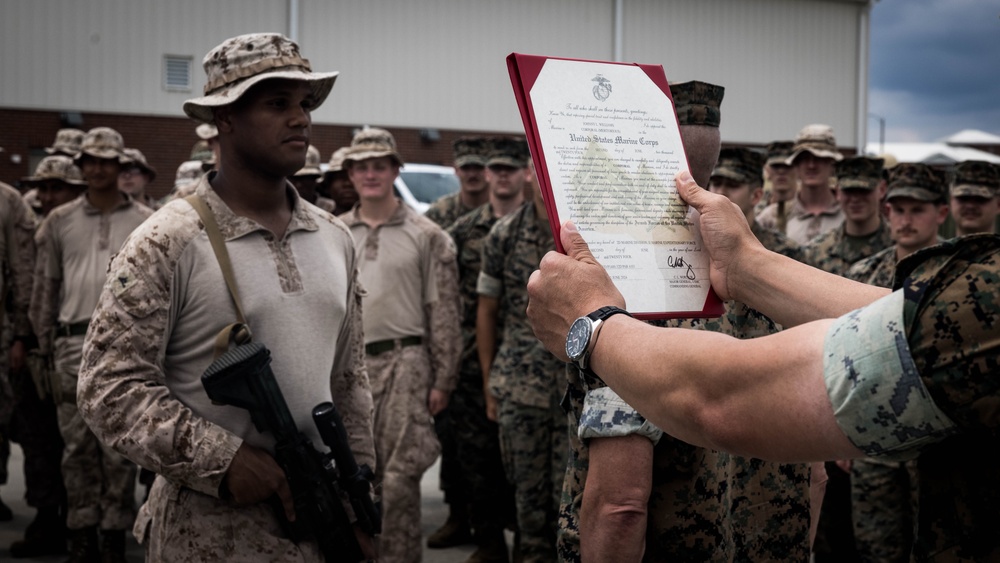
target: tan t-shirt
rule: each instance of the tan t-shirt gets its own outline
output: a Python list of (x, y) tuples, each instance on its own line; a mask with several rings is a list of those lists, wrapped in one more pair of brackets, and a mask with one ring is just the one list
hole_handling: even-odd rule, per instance
[[(825, 209), (819, 213), (812, 213), (806, 210), (797, 195), (790, 205), (786, 202), (787, 223), (785, 234), (800, 245), (805, 244), (814, 238), (842, 224), (844, 219), (843, 213), (836, 199)], [(768, 206), (756, 219), (765, 228), (777, 230), (777, 203)]]

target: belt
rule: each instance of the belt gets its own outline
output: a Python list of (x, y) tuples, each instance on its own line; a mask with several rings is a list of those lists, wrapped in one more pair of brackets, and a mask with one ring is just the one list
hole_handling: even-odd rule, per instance
[(394, 349), (398, 345), (402, 347), (422, 345), (422, 337), (418, 336), (409, 336), (399, 339), (392, 339), (373, 342), (365, 345), (365, 351), (367, 355), (378, 355)]
[(89, 326), (89, 321), (84, 322), (69, 324), (57, 324), (55, 331), (56, 337), (62, 337), (81, 336), (86, 334)]

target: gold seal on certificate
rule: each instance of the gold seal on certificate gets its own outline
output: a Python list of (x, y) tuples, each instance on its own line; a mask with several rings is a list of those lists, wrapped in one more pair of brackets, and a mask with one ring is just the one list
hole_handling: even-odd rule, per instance
[(693, 214), (675, 192), (674, 176), (688, 166), (666, 77), (661, 66), (541, 57), (512, 53), (508, 58), (508, 65), (556, 243), (561, 223), (572, 220), (627, 301), (629, 310), (640, 319), (719, 316), (724, 308), (709, 285), (709, 258), (692, 227)]

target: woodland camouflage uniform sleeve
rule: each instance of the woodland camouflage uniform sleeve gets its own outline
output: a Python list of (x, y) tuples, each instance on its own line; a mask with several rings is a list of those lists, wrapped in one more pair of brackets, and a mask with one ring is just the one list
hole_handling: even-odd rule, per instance
[(438, 297), (436, 301), (426, 305), (429, 334), (429, 352), (434, 380), (434, 388), (450, 392), (456, 387), (462, 342), (460, 320), (461, 320), (459, 287), (455, 245), (450, 236), (442, 230), (438, 229), (432, 234), (430, 258), (433, 262), (432, 274), (436, 282)]

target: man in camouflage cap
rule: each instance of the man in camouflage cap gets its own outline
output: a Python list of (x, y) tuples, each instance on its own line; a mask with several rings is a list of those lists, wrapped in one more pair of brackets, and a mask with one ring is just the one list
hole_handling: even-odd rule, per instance
[[(325, 100), (337, 73), (314, 73), (295, 43), (279, 34), (265, 33), (232, 37), (210, 51), (202, 61), (208, 78), (204, 97), (188, 100), (183, 107), (188, 116), (217, 125), (221, 155), (217, 171), (202, 175), (195, 190), (196, 200), (173, 200), (162, 208), (130, 238), (110, 266), (108, 278), (87, 337), (77, 400), (84, 417), (101, 439), (158, 475), (133, 529), (151, 561), (219, 560), (250, 561), (323, 561), (318, 542), (311, 539), (291, 540), (281, 521), (295, 519), (295, 507), (285, 473), (274, 459), (274, 438), (257, 430), (247, 410), (211, 404), (199, 379), (214, 359), (216, 336), (242, 315), (257, 342), (270, 349), (271, 365), (297, 428), (318, 448), (322, 441), (310, 415), (314, 405), (333, 400), (341, 413), (348, 444), (358, 464), (374, 465), (370, 388), (362, 360), (361, 287), (357, 281), (353, 241), (343, 223), (303, 202), (285, 178), (304, 166), (311, 128), (311, 112)], [(222, 235), (244, 314), (239, 316), (204, 224), (193, 205), (200, 200)], [(366, 560), (377, 557), (370, 537), (355, 527)]]
[(454, 194), (442, 197), (431, 205), (424, 215), (446, 230), (456, 219), (486, 203), (489, 198), (489, 192), (485, 177), (486, 153), (489, 147), (489, 141), (482, 137), (463, 137), (453, 141), (454, 169), (460, 183), (460, 190)]
[(65, 128), (58, 131), (53, 145), (44, 149), (49, 155), (54, 155), (59, 154), (70, 157), (75, 156), (79, 150), (85, 134), (85, 132), (78, 129), (70, 128)]
[(136, 201), (154, 210), (159, 207), (158, 202), (147, 193), (145, 188), (156, 179), (156, 170), (150, 166), (142, 152), (134, 148), (126, 148), (124, 152), (131, 162), (123, 168), (119, 175), (118, 184), (120, 190), (130, 195)]
[[(196, 134), (201, 141), (203, 141), (211, 152), (211, 156), (203, 159), (208, 167), (213, 169), (219, 159), (219, 135), (217, 127), (212, 123), (201, 123), (196, 128)], [(192, 155), (192, 159), (196, 158)]]
[(358, 194), (351, 181), (347, 172), (343, 167), (344, 157), (350, 147), (341, 147), (332, 153), (326, 170), (317, 188), (321, 195), (325, 195), (335, 203), (334, 214), (339, 216), (353, 208), (358, 201)]
[(336, 205), (333, 201), (318, 194), (317, 189), (318, 183), (323, 173), (320, 167), (320, 152), (316, 147), (310, 146), (307, 151), (306, 161), (303, 167), (288, 178), (290, 182), (296, 189), (302, 199), (330, 213), (334, 212)]
[(380, 547), (383, 561), (413, 561), (421, 551), (420, 508), (420, 478), (438, 457), (440, 448), (433, 426), (433, 417), (446, 408), (456, 381), (460, 349), (459, 300), (454, 243), (440, 227), (411, 209), (395, 196), (393, 184), (403, 163), (392, 134), (382, 128), (370, 128), (357, 132), (344, 158), (344, 165), (359, 194), (359, 204), (341, 217), (354, 235), (360, 281), (364, 289), (364, 332), (365, 358), (375, 405), (374, 436), (377, 459), (375, 480), (382, 485), (383, 526)]
[(951, 197), (951, 213), (955, 223), (955, 235), (960, 236), (977, 233), (995, 233), (997, 215), (1000, 208), (998, 197), (998, 189), (1000, 189), (1000, 168), (995, 164), (982, 161), (966, 161), (955, 165), (950, 191)]
[(59, 155), (53, 155), (42, 159), (39, 163), (33, 176), (22, 178), (21, 183), (36, 192), (40, 206), (39, 211), (42, 218), (48, 215), (51, 210), (78, 197), (86, 188), (87, 183), (83, 181), (80, 169), (75, 165), (70, 157)]
[[(843, 215), (833, 193), (834, 164), (843, 158), (837, 147), (833, 131), (828, 125), (814, 124), (803, 128), (796, 137), (791, 156), (785, 162), (795, 170), (800, 187), (789, 212), (785, 232), (801, 245), (843, 222)], [(763, 212), (759, 219), (766, 227), (777, 228), (777, 215)]]
[(795, 197), (797, 190), (797, 178), (794, 170), (786, 161), (792, 155), (793, 141), (774, 141), (766, 146), (766, 160), (764, 168), (764, 197), (757, 206), (757, 216), (765, 215), (769, 217), (766, 224), (774, 224), (774, 230), (784, 233), (786, 228), (788, 203)]

